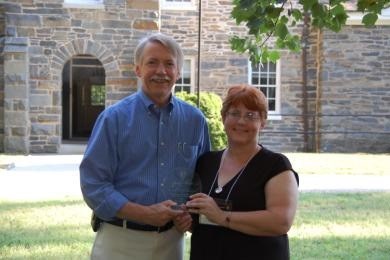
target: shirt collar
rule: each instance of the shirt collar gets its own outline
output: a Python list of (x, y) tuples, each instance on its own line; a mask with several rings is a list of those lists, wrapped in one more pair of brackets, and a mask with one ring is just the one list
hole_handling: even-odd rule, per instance
[[(144, 105), (147, 110), (154, 109), (155, 104), (153, 102), (144, 92), (142, 89), (140, 90), (139, 91), (139, 95)], [(169, 102), (167, 106), (168, 107), (166, 107), (162, 109), (167, 109), (168, 112), (172, 112), (174, 105), (176, 101), (174, 97), (174, 95), (171, 95)]]

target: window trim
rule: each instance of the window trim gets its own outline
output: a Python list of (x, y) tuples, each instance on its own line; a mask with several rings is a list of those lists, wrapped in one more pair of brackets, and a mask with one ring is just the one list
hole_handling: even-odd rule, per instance
[(93, 9), (104, 9), (104, 0), (64, 0), (63, 7), (66, 8), (74, 8)]
[(160, 2), (162, 11), (163, 10), (196, 10), (197, 8), (196, 3), (195, 5), (195, 0), (191, 0), (191, 2), (190, 3), (186, 2), (168, 2), (165, 0), (161, 0)]
[[(362, 20), (364, 14), (360, 12), (349, 12), (347, 13), (349, 17), (347, 18), (346, 25), (363, 25)], [(378, 15), (378, 19), (375, 25), (390, 25), (390, 6), (389, 8), (383, 9), (381, 15)]]
[[(184, 62), (188, 60), (190, 61), (190, 93), (194, 93), (195, 87), (195, 57), (191, 56), (192, 57), (184, 57), (183, 62), (182, 72), (181, 70), (180, 73), (180, 79), (182, 74), (183, 74)], [(173, 88), (173, 91), (175, 91), (176, 83)]]
[[(281, 77), (280, 73), (281, 63), (279, 59), (276, 63), (276, 73), (275, 94), (275, 111), (268, 111), (268, 119), (271, 120), (280, 120), (282, 119), (281, 112), (281, 97), (280, 93), (281, 85)], [(252, 82), (252, 65), (250, 60), (248, 58), (248, 84), (255, 87), (260, 87), (260, 85), (253, 85)], [(267, 100), (268, 102), (268, 98), (267, 96)]]

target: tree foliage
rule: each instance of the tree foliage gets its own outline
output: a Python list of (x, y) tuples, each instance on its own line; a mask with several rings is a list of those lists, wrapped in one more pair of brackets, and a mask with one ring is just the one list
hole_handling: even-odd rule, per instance
[[(221, 98), (217, 94), (210, 92), (200, 92), (200, 97), (199, 108), (205, 116), (208, 124), (211, 142), (212, 150), (220, 150), (226, 147), (227, 142), (227, 138), (225, 134), (220, 112), (222, 107), (222, 102)], [(196, 107), (198, 98), (196, 94), (192, 93), (183, 92), (179, 92), (174, 95), (179, 98)]]
[[(297, 52), (301, 49), (300, 44), (300, 35), (294, 34), (290, 29), (300, 22), (301, 24), (307, 15), (311, 25), (320, 29), (325, 28), (329, 29), (335, 32), (339, 32), (346, 23), (348, 16), (344, 5), (348, 0), (274, 0), (234, 0), (231, 15), (236, 21), (237, 25), (244, 23), (248, 30), (248, 35), (243, 37), (238, 36), (234, 36), (230, 39), (230, 43), (233, 50), (239, 53), (248, 53), (252, 62), (256, 64), (260, 62), (275, 61), (281, 57), (278, 49), (286, 49)], [(385, 8), (390, 7), (390, 0), (358, 0), (356, 5), (356, 10), (363, 13), (362, 23), (366, 26), (371, 26), (375, 24), (381, 11)], [(267, 43), (272, 36), (275, 40), (275, 49), (269, 48)]]

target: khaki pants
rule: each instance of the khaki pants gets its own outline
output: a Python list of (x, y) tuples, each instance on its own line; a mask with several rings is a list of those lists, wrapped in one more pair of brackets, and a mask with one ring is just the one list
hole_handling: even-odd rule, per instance
[(91, 258), (93, 260), (132, 260), (183, 260), (183, 234), (178, 232), (174, 227), (164, 232), (139, 231), (135, 230), (127, 229), (106, 223), (102, 223), (100, 228), (96, 235), (95, 241), (92, 249)]

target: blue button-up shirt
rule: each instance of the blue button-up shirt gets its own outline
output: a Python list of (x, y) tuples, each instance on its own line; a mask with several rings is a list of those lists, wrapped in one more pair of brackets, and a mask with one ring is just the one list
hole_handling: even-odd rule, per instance
[(195, 170), (196, 161), (199, 156), (210, 149), (210, 142), (206, 120), (200, 110), (172, 96), (168, 105), (163, 108), (157, 108), (153, 103), (143, 92), (140, 91), (109, 107), (98, 116), (80, 167), (80, 178), (81, 188), (85, 201), (100, 218), (107, 220), (114, 218), (117, 212), (121, 208), (129, 201), (144, 205), (151, 205), (169, 199), (182, 203), (183, 198), (189, 195), (190, 184)]

